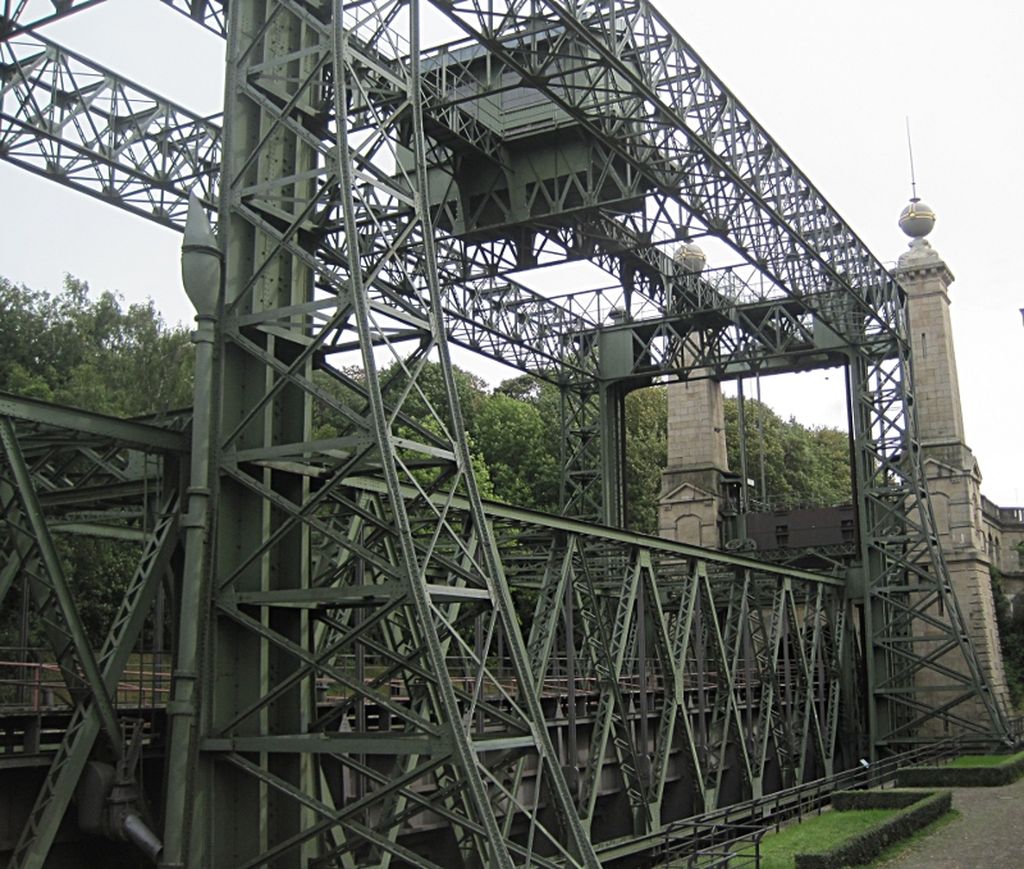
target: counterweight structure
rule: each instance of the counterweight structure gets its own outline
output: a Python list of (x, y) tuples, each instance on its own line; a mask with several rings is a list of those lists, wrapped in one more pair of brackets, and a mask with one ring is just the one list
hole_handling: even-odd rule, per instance
[[(31, 591), (77, 709), (25, 824), (10, 866), (42, 866), (90, 763), (107, 761), (130, 790), (138, 753), (116, 705), (116, 685), (166, 571), (173, 575), (178, 622), (165, 727), (149, 731), (167, 759), (152, 818), (165, 866), (595, 865), (648, 850), (678, 818), (839, 770), (864, 752), (879, 753), (954, 731), (1001, 738), (1007, 726), (973, 652), (936, 538), (914, 430), (913, 386), (903, 290), (790, 160), (649, 2), (248, 0), (163, 0), (228, 39), (224, 118), (200, 118), (45, 39), (38, 27), (96, 4), (6, 4), (2, 30), (0, 157), (156, 221), (186, 230), (186, 250), (212, 260), (201, 306), (190, 471), (177, 421), (121, 421), (3, 397), (3, 593), (20, 582)], [(836, 365), (847, 368), (860, 560), (844, 581), (628, 533), (623, 525), (623, 401), (627, 392), (668, 378), (739, 377)], [(537, 514), (481, 499), (450, 360), (456, 344), (557, 384), (563, 397), (562, 517)], [(85, 532), (141, 536), (146, 552), (104, 649), (89, 649), (50, 538), (85, 503), (95, 508)], [(515, 281), (516, 272), (581, 259), (605, 268), (614, 286), (547, 297)], [(670, 256), (680, 242), (711, 240), (736, 258), (727, 271), (688, 272)], [(134, 839), (102, 793), (107, 834)], [(459, 39), (438, 43), (427, 21)], [(216, 219), (216, 237), (207, 233), (201, 205)]]

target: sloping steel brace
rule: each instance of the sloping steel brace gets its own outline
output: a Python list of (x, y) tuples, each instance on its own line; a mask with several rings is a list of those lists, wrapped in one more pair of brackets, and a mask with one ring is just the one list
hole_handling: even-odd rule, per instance
[[(685, 213), (693, 216), (790, 295), (800, 296), (841, 335), (849, 326), (828, 310), (827, 299), (838, 291), (864, 325), (896, 337), (885, 311), (903, 294), (895, 281), (794, 164), (650, 3), (639, 0), (623, 3), (514, 0), (495, 4), (464, 0), (439, 0), (437, 6), (511, 71), (545, 95), (592, 134), (609, 143), (669, 201), (678, 201), (677, 226), (689, 225)], [(622, 125), (635, 124), (642, 135), (623, 135)]]
[(8, 39), (43, 27), (69, 15), (97, 5), (106, 0), (3, 0), (0, 10), (0, 40)]
[[(476, 745), (465, 730), (450, 671), (463, 661), (492, 684), (499, 684), (487, 670), (487, 648), (467, 659), (455, 628), (441, 620), (427, 577), (449, 577), (448, 583), (473, 580), (470, 588), (445, 593), (465, 597), (505, 636), (525, 689), (510, 713), (516, 725), (498, 721), (517, 751), (529, 745), (549, 771), (547, 795), (564, 803), (557, 813), (566, 830), (563, 846), (580, 861), (596, 865), (563, 789), (536, 695), (524, 674), (525, 661), (494, 541), (490, 540), (475, 484), (441, 326), (439, 286), (427, 215), (422, 128), (415, 131), (416, 163), (397, 182), (372, 174), (375, 149), (400, 134), (403, 115), (393, 115), (390, 105), (407, 106), (414, 127), (422, 123), (416, 51), (409, 67), (385, 87), (367, 92), (357, 70), (360, 59), (339, 18), (336, 33), (318, 33), (305, 5), (281, 2), (264, 19), (255, 5), (233, 7), (237, 27), (231, 47), (232, 111), (265, 118), (268, 134), (244, 139), (234, 147), (222, 213), (225, 235), (228, 301), (243, 317), (306, 302), (314, 275), (335, 289), (335, 314), (307, 331), (307, 338), (347, 331), (363, 355), (366, 404), (352, 409), (344, 433), (367, 438), (365, 465), (379, 466), (390, 493), (378, 541), (404, 594), (404, 603), (384, 627), (409, 635), (405, 642), (418, 653), (416, 668), (404, 674), (445, 736), (451, 755), (445, 774), (457, 783), (454, 827), (463, 847), (489, 854), (497, 866), (530, 860), (502, 837), (495, 816), (495, 794), (482, 778), (476, 755), (489, 741)], [(310, 355), (292, 347), (291, 333), (269, 331), (256, 342), (225, 342), (225, 392), (246, 401), (227, 405), (221, 444), (219, 531), (237, 542), (221, 545), (213, 586), (223, 593), (251, 591), (261, 563), (275, 566), (272, 589), (285, 593), (307, 587), (306, 568), (292, 559), (303, 556), (309, 526), (288, 523), (292, 516), (313, 519), (306, 507), (319, 497), (288, 464), (264, 480), (264, 492), (243, 483), (242, 475), (261, 480), (260, 464), (301, 443), (331, 465), (339, 460), (310, 446), (301, 408), (307, 400), (294, 377), (309, 379)], [(351, 119), (340, 111), (337, 148), (327, 153), (335, 180), (324, 190), (300, 175), (318, 149), (289, 121), (320, 95), (307, 90), (308, 77), (286, 78), (279, 73), (292, 59), (275, 55), (281, 45), (301, 38), (309, 48), (297, 56), (300, 70), (314, 68), (322, 51), (334, 55), (338, 103), (366, 100), (376, 122), (368, 138), (350, 132)], [(266, 626), (213, 613), (219, 648), (225, 657), (255, 643), (270, 642), (271, 678), (305, 655), (300, 644), (308, 638), (298, 618), (275, 606)], [(307, 211), (325, 195), (336, 210), (335, 185), (356, 194), (340, 201), (351, 264), (314, 259), (273, 223)], [(405, 400), (421, 391), (417, 381), (429, 352), (438, 353), (446, 394), (432, 410), (443, 431), (395, 434)], [(269, 711), (266, 736), (283, 744), (303, 725), (295, 703), (301, 692), (291, 691)], [(271, 796), (276, 825), (266, 846), (274, 848), (301, 835), (301, 817), (285, 792)], [(376, 342), (389, 351), (411, 328), (421, 345), (384, 379), (373, 349)], [(287, 365), (281, 388), (245, 391), (246, 372), (265, 371), (274, 356)], [(470, 499), (470, 522), (452, 522), (447, 507), (438, 509), (424, 501), (427, 492)], [(304, 773), (292, 758), (270, 756), (267, 769), (301, 790)], [(216, 853), (256, 854), (259, 841), (227, 835)], [(245, 534), (248, 516), (276, 507), (270, 534)], [(348, 823), (345, 832), (388, 850), (386, 832)], [(411, 204), (407, 226), (377, 220), (403, 200)], [(379, 226), (381, 245), (363, 250), (359, 219)], [(285, 424), (255, 433), (249, 422), (277, 409)], [(287, 263), (288, 279), (264, 287), (268, 269)], [(229, 452), (245, 446), (246, 462), (235, 470)], [(213, 689), (225, 703), (235, 694), (224, 684)], [(418, 481), (410, 494), (397, 491), (400, 480)], [(379, 276), (402, 292), (378, 292)], [(253, 260), (241, 255), (251, 242), (259, 253)], [(530, 830), (552, 822), (534, 815)], [(250, 679), (246, 690), (255, 694), (263, 685)], [(410, 465), (410, 450), (428, 457)], [(416, 4), (391, 11), (415, 15)], [(278, 97), (275, 105), (259, 98), (260, 92)], [(394, 329), (381, 319), (393, 315), (400, 323)], [(262, 49), (259, 64), (250, 53), (253, 45)], [(470, 529), (480, 541), (476, 547), (465, 537)], [(466, 569), (457, 570), (462, 554), (470, 559)], [(167, 854), (168, 863), (180, 862), (181, 854)], [(294, 184), (285, 200), (277, 191)], [(432, 531), (418, 540), (426, 520)], [(231, 573), (227, 556), (242, 568)]]
[[(9, 417), (0, 417), (0, 437), (17, 486), (17, 494), (22, 503), (25, 515), (46, 574), (48, 590), (56, 599), (56, 608), (65, 623), (74, 652), (75, 663), (81, 668), (83, 678), (111, 744), (116, 752), (120, 750), (122, 739), (116, 711), (103, 679), (69, 587), (34, 487), (31, 474), (22, 454), (13, 422)], [(64, 650), (59, 648), (54, 651), (61, 656)]]
[(65, 407), (31, 398), (0, 392), (0, 414), (37, 427), (60, 430), (73, 434), (80, 444), (82, 435), (94, 436), (101, 442), (114, 442), (121, 447), (138, 449), (150, 452), (162, 452), (182, 455), (188, 448), (187, 437), (183, 434), (143, 422), (112, 417), (76, 408)]
[[(618, 154), (649, 178), (653, 187), (722, 238), (789, 295), (802, 301), (840, 338), (852, 345), (851, 364), (868, 366), (854, 378), (853, 401), (861, 494), (866, 500), (862, 535), (871, 559), (870, 597), (879, 601), (902, 593), (901, 574), (911, 571), (945, 600), (952, 618), (945, 630), (955, 639), (966, 668), (964, 679), (987, 711), (994, 732), (1006, 733), (1006, 717), (988, 690), (975, 653), (966, 636), (942, 556), (934, 543), (934, 521), (925, 490), (916, 440), (904, 293), (894, 279), (845, 225), (790, 160), (646, 0), (625, 3), (522, 0), (486, 4), (471, 0), (439, 0), (437, 5), (511, 71), (544, 95), (594, 136), (613, 143)], [(632, 138), (620, 129), (634, 123), (643, 134)], [(873, 630), (884, 636), (889, 623), (882, 618)], [(915, 690), (912, 674), (905, 669), (907, 693)]]
[[(93, 702), (77, 708), (71, 721), (11, 857), (10, 869), (41, 869), (102, 727), (99, 707)], [(158, 522), (149, 536), (146, 546), (109, 630), (98, 659), (98, 664), (106, 691), (115, 691), (142, 630), (174, 551), (178, 544), (178, 506), (176, 494), (171, 494), (162, 505)]]
[[(687, 199), (678, 211), (680, 226), (689, 226), (693, 201), (709, 234), (734, 233), (733, 246), (770, 274), (775, 284), (794, 295), (817, 288), (821, 291), (796, 300), (797, 312), (778, 305), (771, 310), (775, 323), (796, 324), (796, 334), (808, 334), (808, 308), (852, 347), (868, 346), (882, 358), (900, 357), (905, 326), (901, 321), (901, 293), (804, 178), (648, 4), (619, 4), (614, 10), (602, 4), (547, 4), (560, 23), (529, 45), (514, 28), (504, 44), (500, 26), (518, 27), (516, 17), (523, 4), (489, 5), (488, 10), (466, 3), (445, 3), (459, 20), (500, 13), (499, 26), (487, 25), (485, 43), (504, 55), (509, 68), (525, 75), (596, 134), (608, 138), (614, 118), (595, 117), (586, 102), (588, 90), (613, 84), (624, 94), (618, 105), (630, 107), (630, 88), (640, 91), (660, 105), (663, 116), (651, 120), (651, 140), (625, 137), (616, 147), (659, 185), (687, 178)], [(933, 564), (940, 556), (929, 550), (931, 522), (926, 501), (920, 498), (914, 469), (901, 468), (894, 455), (870, 439), (878, 421), (907, 449), (912, 451), (912, 416), (905, 413), (910, 381), (897, 375), (903, 398), (892, 409), (871, 405), (872, 418), (862, 427), (859, 447), (866, 455), (861, 480), (895, 474), (894, 480), (867, 492), (869, 550), (880, 554), (881, 573), (872, 593), (899, 602), (902, 571), (911, 570), (928, 580), (925, 571), (914, 571), (914, 557), (927, 552)], [(909, 546), (907, 555), (892, 557), (888, 527), (906, 508), (906, 496), (916, 498), (923, 515), (908, 526), (919, 543)], [(633, 332), (640, 349), (635, 359), (680, 339), (668, 323), (658, 336)], [(221, 4), (171, 3), (206, 24)], [(681, 156), (658, 168), (647, 164), (643, 154), (653, 146)], [(557, 84), (556, 76), (584, 75), (584, 86)], [(714, 219), (713, 206), (720, 204), (737, 223)], [(696, 153), (727, 180), (699, 174), (706, 170)], [(941, 577), (933, 591), (948, 600), (947, 584)], [(862, 391), (856, 397), (868, 408), (874, 394)], [(716, 344), (724, 333), (720, 326), (704, 346)], [(978, 672), (971, 672), (971, 685), (984, 688)], [(289, 317), (283, 311), (264, 315), (268, 321)], [(720, 154), (710, 142), (726, 141), (727, 148)], [(599, 70), (603, 64), (621, 78), (617, 80)], [(884, 619), (874, 630), (886, 640)], [(971, 667), (970, 647), (960, 646)], [(280, 248), (288, 248), (288, 238), (277, 238)], [(661, 208), (666, 215), (674, 213), (668, 203)], [(962, 632), (956, 623), (950, 629), (958, 637)], [(918, 655), (916, 667), (930, 664)], [(592, 54), (580, 54), (581, 44)], [(297, 244), (290, 253), (300, 256)]]

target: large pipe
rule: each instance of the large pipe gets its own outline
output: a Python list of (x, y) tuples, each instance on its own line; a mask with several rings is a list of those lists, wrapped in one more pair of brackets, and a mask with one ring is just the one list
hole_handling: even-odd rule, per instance
[(123, 820), (121, 832), (125, 839), (133, 844), (145, 853), (154, 863), (158, 860), (163, 849), (163, 844), (153, 831), (149, 828), (139, 815), (134, 813), (128, 813)]

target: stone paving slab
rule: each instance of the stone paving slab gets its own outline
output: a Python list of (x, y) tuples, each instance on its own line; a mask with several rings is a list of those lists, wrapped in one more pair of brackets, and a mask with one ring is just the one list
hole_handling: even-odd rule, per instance
[(910, 846), (897, 857), (878, 865), (891, 869), (983, 869), (991, 867), (1024, 867), (1024, 779), (1003, 787), (953, 788), (953, 807), (961, 816)]

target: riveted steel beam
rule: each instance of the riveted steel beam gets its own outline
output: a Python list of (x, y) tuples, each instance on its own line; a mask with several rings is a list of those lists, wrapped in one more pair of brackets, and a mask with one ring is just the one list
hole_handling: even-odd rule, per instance
[(183, 453), (187, 446), (186, 438), (182, 433), (161, 428), (145, 422), (122, 419), (75, 408), (64, 407), (30, 398), (0, 392), (0, 414), (19, 421), (48, 429), (56, 429), (79, 435), (95, 436), (101, 442), (117, 442), (125, 447), (154, 452)]

